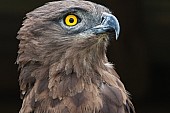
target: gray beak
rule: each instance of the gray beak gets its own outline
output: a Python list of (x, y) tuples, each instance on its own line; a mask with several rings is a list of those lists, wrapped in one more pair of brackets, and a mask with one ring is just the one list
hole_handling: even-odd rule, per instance
[(93, 28), (92, 29), (94, 33), (98, 34), (107, 33), (105, 32), (111, 33), (115, 33), (115, 37), (117, 41), (120, 32), (120, 28), (119, 23), (117, 19), (114, 15), (104, 12), (102, 16), (103, 20), (102, 20), (101, 24)]

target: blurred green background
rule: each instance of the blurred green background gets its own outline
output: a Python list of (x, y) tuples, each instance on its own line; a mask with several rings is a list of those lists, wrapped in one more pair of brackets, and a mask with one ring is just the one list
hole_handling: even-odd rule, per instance
[[(170, 35), (170, 0), (132, 0), (128, 1), (118, 0), (90, 0), (103, 5), (109, 8), (113, 13), (119, 19), (121, 27), (121, 33), (118, 41), (112, 40), (107, 53), (110, 62), (114, 63), (117, 71), (126, 87), (126, 88), (131, 94), (132, 100), (136, 109), (136, 113), (170, 113), (169, 107), (170, 105)], [(21, 106), (22, 101), (20, 99), (18, 80), (17, 65), (14, 64), (17, 56), (18, 44), (18, 40), (16, 40), (17, 32), (21, 26), (25, 14), (42, 5), (51, 0), (1, 0), (0, 3), (0, 47), (0, 75), (1, 73), (0, 80), (0, 113), (18, 113)]]

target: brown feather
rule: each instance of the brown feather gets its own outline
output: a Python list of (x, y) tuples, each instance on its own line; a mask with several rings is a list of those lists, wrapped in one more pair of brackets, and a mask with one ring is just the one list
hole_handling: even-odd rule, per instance
[[(18, 33), (17, 39), (20, 40), (17, 63), (19, 64), (20, 74), (19, 78), (20, 88), (23, 94), (23, 101), (20, 113), (135, 113), (134, 108), (123, 85), (114, 69), (114, 67), (108, 62), (105, 51), (108, 44), (108, 34), (93, 35), (91, 34), (82, 34), (83, 30), (86, 30), (99, 24), (103, 12), (111, 13), (106, 7), (88, 1), (64, 0), (65, 1), (51, 2), (27, 14), (27, 19), (24, 21), (23, 26)], [(60, 24), (59, 21), (64, 14), (69, 13), (71, 10), (87, 19), (81, 21), (85, 21), (85, 25), (75, 33), (70, 30), (63, 29)]]

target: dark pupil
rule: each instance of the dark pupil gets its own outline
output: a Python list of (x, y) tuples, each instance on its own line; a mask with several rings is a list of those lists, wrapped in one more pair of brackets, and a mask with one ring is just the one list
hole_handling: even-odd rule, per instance
[(72, 19), (71, 17), (69, 20), (70, 23), (73, 23), (74, 21), (73, 17)]

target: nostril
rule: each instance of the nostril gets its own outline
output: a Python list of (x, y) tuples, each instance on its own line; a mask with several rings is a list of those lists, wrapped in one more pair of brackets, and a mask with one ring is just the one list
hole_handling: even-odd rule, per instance
[(101, 23), (102, 22), (103, 22), (105, 18), (106, 17), (102, 17)]
[(104, 16), (102, 16), (101, 20), (101, 24), (102, 24), (106, 21), (106, 17)]

